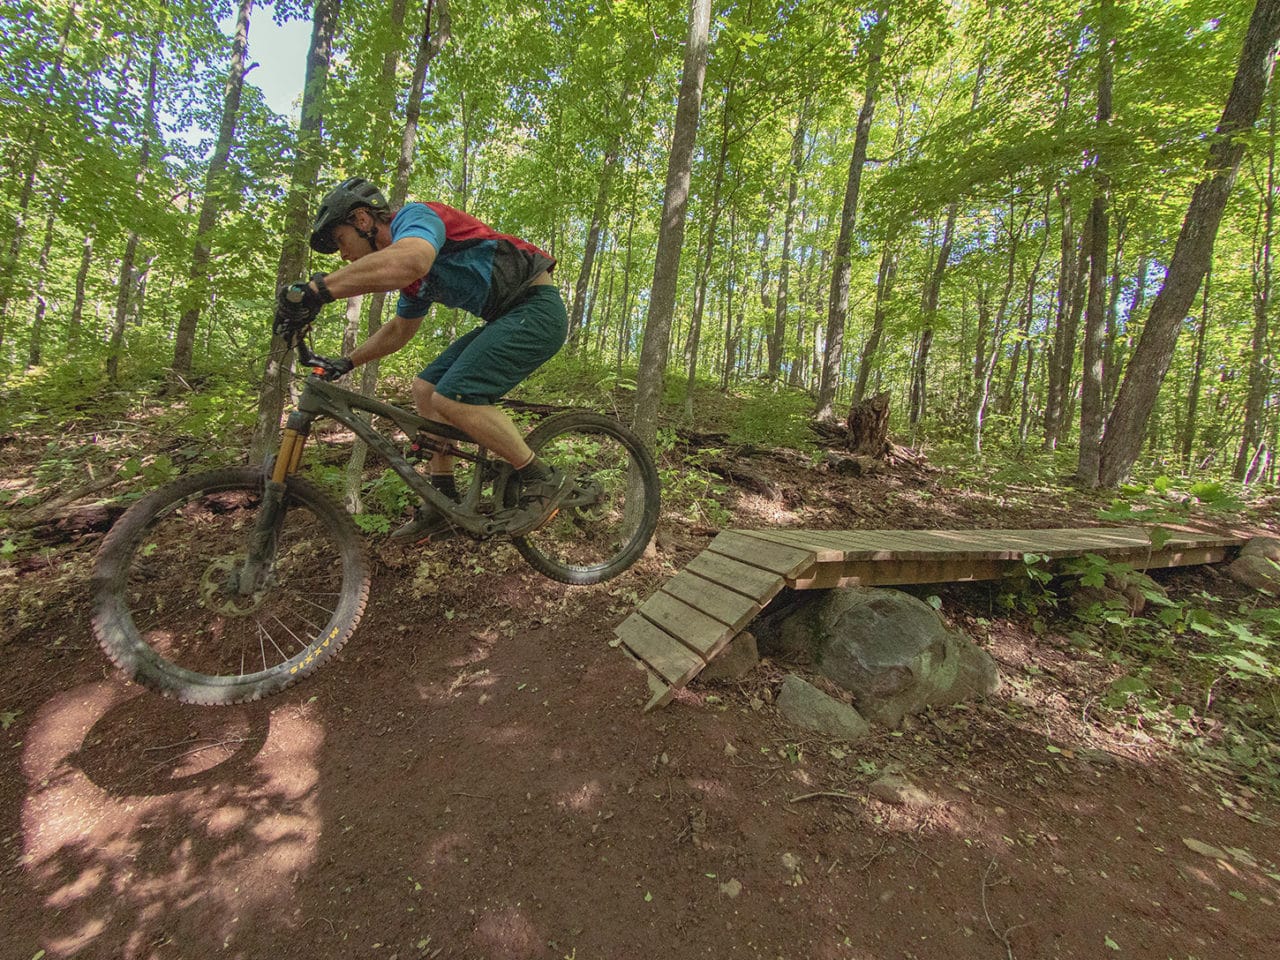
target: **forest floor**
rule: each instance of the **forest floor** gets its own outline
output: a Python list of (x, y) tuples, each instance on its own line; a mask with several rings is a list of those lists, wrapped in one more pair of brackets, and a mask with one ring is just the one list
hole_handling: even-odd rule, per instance
[[(646, 678), (612, 642), (614, 625), (709, 542), (720, 525), (850, 529), (1098, 526), (1096, 498), (1056, 485), (980, 486), (919, 462), (856, 478), (820, 470), (795, 451), (725, 450), (718, 458), (752, 483), (727, 486), (716, 525), (669, 507), (653, 554), (613, 583), (567, 588), (530, 572), (509, 547), (451, 542), (425, 551), (373, 538), (374, 586), (366, 618), (340, 658), (300, 685), (258, 705), (216, 709), (178, 705), (121, 680), (95, 646), (88, 623), (88, 569), (107, 522), (101, 509), (47, 525), (0, 565), (0, 953), (5, 958), (379, 958), (537, 958), (750, 957), (829, 960), (1016, 958), (1265, 958), (1280, 940), (1280, 805), (1266, 764), (1230, 752), (1228, 705), (1250, 690), (1227, 680), (1186, 694), (1192, 716), (1115, 702), (1115, 679), (1142, 668), (1151, 690), (1183, 676), (1205, 638), (1187, 633), (1164, 655), (1141, 663), (1130, 649), (1084, 639), (1065, 610), (1005, 609), (1000, 584), (933, 586), (944, 616), (995, 657), (1005, 685), (986, 701), (928, 713), (852, 746), (789, 728), (770, 704), (788, 665), (767, 660), (743, 682), (693, 685), (665, 709), (645, 715)], [(1173, 599), (1212, 594), (1229, 603), (1257, 601), (1213, 567), (1156, 574)], [(0, 439), (3, 477), (27, 483), (47, 447), (24, 436)], [(867, 786), (887, 770), (903, 774), (929, 796), (910, 808), (872, 798)], [(1274, 701), (1251, 712), (1255, 724), (1276, 726)]]

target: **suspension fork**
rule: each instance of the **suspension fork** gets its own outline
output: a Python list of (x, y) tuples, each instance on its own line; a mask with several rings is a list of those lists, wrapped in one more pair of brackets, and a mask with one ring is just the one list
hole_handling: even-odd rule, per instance
[(278, 541), (278, 535), (286, 513), (285, 493), (287, 489), (287, 479), (298, 469), (309, 432), (312, 417), (295, 410), (289, 418), (281, 439), (281, 444), (273, 465), (270, 477), (265, 480), (262, 501), (249, 541), (247, 557), (238, 574), (237, 588), (240, 595), (251, 595), (258, 585), (264, 570), (269, 569), (274, 560)]

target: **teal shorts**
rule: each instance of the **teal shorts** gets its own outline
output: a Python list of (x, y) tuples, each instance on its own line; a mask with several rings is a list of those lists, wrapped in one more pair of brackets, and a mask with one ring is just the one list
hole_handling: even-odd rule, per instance
[(567, 311), (558, 287), (550, 284), (531, 287), (528, 296), (505, 314), (457, 339), (417, 377), (435, 386), (437, 394), (451, 400), (474, 405), (491, 405), (525, 379), (563, 346), (567, 335)]

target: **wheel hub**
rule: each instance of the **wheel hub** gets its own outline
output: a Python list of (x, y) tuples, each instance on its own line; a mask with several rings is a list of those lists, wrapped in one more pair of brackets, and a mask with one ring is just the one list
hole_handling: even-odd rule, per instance
[(247, 559), (247, 555), (240, 554), (216, 558), (209, 563), (200, 579), (199, 594), (202, 603), (207, 609), (230, 617), (246, 617), (257, 611), (267, 595), (267, 584), (263, 581), (251, 594), (245, 595), (238, 592), (240, 571)]

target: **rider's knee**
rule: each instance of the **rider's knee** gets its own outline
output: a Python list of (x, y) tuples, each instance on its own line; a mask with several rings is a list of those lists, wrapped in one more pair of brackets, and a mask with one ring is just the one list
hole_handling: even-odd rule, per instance
[(435, 385), (416, 377), (412, 380), (411, 392), (414, 403), (420, 415), (430, 416), (434, 405), (433, 401), (435, 397)]

